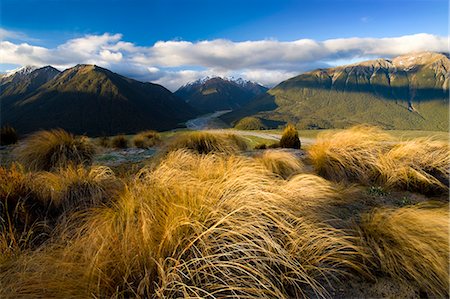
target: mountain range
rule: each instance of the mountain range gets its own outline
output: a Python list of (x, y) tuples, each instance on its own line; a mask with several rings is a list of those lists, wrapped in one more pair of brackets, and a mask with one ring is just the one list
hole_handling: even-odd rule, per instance
[(361, 123), (367, 123), (391, 129), (449, 130), (449, 82), (450, 62), (447, 54), (424, 52), (400, 56), (391, 60), (379, 59), (326, 69), (319, 69), (296, 76), (281, 83), (239, 109), (222, 116), (223, 120), (232, 124), (247, 116), (257, 117), (264, 121), (283, 123), (290, 122), (303, 129), (333, 128), (342, 128)]
[(3, 75), (0, 79), (0, 87), (2, 91), (0, 98), (2, 111), (1, 124), (9, 124), (16, 128), (22, 135), (40, 129), (46, 129), (59, 127), (78, 134), (99, 135), (111, 135), (121, 133), (133, 133), (144, 129), (167, 130), (182, 126), (183, 122), (196, 116), (197, 112), (182, 100), (175, 96), (167, 89), (157, 84), (145, 83), (130, 79), (95, 65), (78, 65), (61, 72), (51, 67), (36, 68), (28, 67), (11, 74)]
[(265, 93), (268, 89), (260, 84), (240, 78), (205, 77), (193, 82), (191, 82), (179, 88), (174, 94), (183, 99), (193, 107), (203, 113), (208, 113), (223, 110), (233, 110), (238, 109), (250, 102), (256, 96)]
[(285, 81), (270, 89), (253, 82), (241, 79), (214, 77), (203, 78), (182, 86), (174, 94), (158, 84), (139, 82), (94, 65), (78, 65), (61, 72), (50, 66), (39, 68), (28, 66), (0, 76), (1, 125), (10, 124), (23, 135), (37, 130), (59, 127), (78, 134), (99, 135), (112, 135), (120, 133), (134, 133), (145, 129), (167, 130), (183, 126), (186, 121), (202, 114), (222, 110), (234, 110), (221, 116), (222, 121), (233, 125), (243, 118), (250, 116), (258, 118), (267, 127), (275, 127), (290, 122), (303, 129), (342, 128), (361, 123), (368, 123), (391, 129), (449, 130), (449, 82), (450, 62), (448, 54), (425, 52), (400, 56), (392, 59), (379, 59), (303, 73)]

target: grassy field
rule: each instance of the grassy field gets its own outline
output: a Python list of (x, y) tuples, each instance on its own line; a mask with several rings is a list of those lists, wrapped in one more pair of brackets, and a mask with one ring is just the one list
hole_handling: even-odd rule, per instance
[(304, 149), (283, 148), (254, 150), (255, 145), (278, 142), (272, 136), (285, 134), (285, 140), (295, 139), (295, 131), (256, 131), (257, 136), (231, 130), (213, 131), (142, 132), (136, 135), (89, 139), (60, 131), (39, 132), (1, 150), (0, 185), (0, 298), (312, 298), (392, 298), (447, 297), (449, 284), (449, 211), (448, 207), (450, 150), (447, 136), (443, 133), (431, 140), (429, 132), (391, 132), (365, 126), (358, 126), (347, 130), (299, 131), (300, 138), (312, 139)]

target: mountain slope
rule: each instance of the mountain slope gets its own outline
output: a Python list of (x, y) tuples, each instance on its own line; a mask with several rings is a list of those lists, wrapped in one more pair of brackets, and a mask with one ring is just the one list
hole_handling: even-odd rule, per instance
[(2, 123), (8, 123), (17, 128), (20, 133), (26, 133), (41, 129), (60, 127), (72, 132), (80, 134), (85, 133), (92, 135), (127, 133), (131, 133), (146, 129), (166, 130), (177, 127), (180, 123), (195, 116), (193, 109), (162, 86), (154, 84), (141, 82), (127, 78), (100, 67), (92, 65), (79, 65), (66, 70), (33, 92), (19, 99), (7, 96), (2, 97)]
[(446, 55), (437, 53), (425, 52), (397, 57), (391, 60), (380, 59), (344, 66), (326, 69), (320, 69), (297, 76), (283, 82), (245, 106), (222, 117), (225, 121), (234, 122), (245, 116), (254, 115), (267, 119), (294, 123), (300, 128), (342, 128), (358, 123), (368, 123), (392, 129), (448, 130), (449, 121), (448, 102), (450, 61)]
[(190, 83), (183, 86), (176, 91), (175, 94), (183, 99), (192, 106), (198, 110), (205, 113), (223, 110), (231, 110), (239, 108), (246, 104), (256, 96), (267, 91), (267, 88), (253, 82), (244, 80), (240, 78), (235, 80), (217, 77), (211, 78), (207, 77)]

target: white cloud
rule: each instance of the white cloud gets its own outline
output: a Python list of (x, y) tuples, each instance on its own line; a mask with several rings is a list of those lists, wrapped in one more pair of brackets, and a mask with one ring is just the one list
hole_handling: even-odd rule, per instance
[(54, 48), (36, 46), (26, 42), (14, 43), (14, 34), (1, 28), (0, 35), (4, 41), (0, 42), (0, 53), (1, 63), (22, 65), (31, 64), (40, 66), (49, 64), (61, 69), (67, 68), (79, 63), (90, 63), (109, 68), (114, 71), (143, 81), (150, 81), (161, 84), (173, 90), (189, 81), (194, 80), (204, 75), (239, 76), (271, 86), (279, 82), (302, 72), (316, 68), (336, 64), (341, 61), (357, 61), (377, 57), (391, 57), (411, 52), (426, 51), (448, 51), (448, 38), (424, 33), (397, 37), (381, 38), (348, 38), (319, 41), (307, 39), (285, 42), (267, 40), (236, 42), (220, 39), (194, 42), (184, 41), (160, 41), (149, 47), (142, 47), (123, 40), (121, 34), (88, 35), (83, 37), (72, 39)]

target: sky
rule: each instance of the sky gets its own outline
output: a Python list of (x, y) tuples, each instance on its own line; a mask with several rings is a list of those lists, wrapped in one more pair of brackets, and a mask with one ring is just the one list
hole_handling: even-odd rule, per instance
[(52, 65), (61, 70), (82, 63), (95, 64), (136, 79), (161, 84), (173, 91), (183, 84), (205, 76), (233, 76), (255, 81), (270, 87), (300, 73), (321, 67), (328, 67), (381, 57), (388, 58), (412, 52), (427, 51), (449, 52), (449, 5), (447, 0), (295, 0), (147, 0), (0, 0), (0, 73), (25, 65)]

